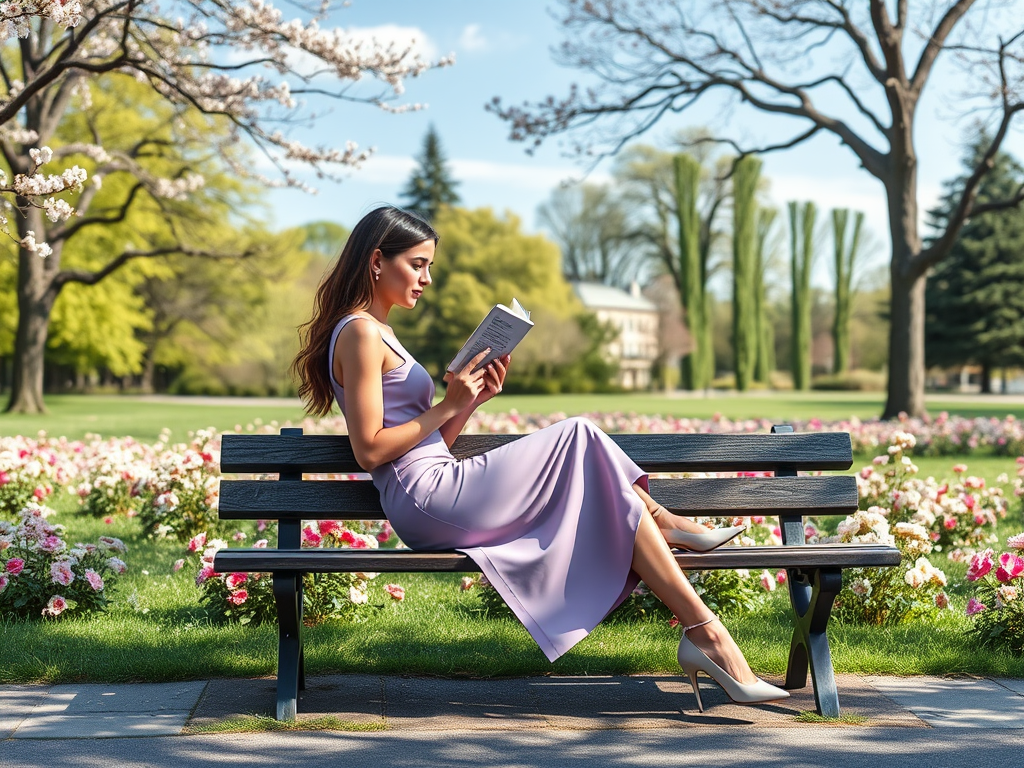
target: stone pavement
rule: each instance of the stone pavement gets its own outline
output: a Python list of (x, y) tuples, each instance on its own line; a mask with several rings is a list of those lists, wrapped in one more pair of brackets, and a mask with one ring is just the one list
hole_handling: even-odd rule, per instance
[[(543, 677), (491, 680), (459, 680), (400, 676), (340, 675), (312, 678), (299, 703), (300, 719), (331, 717), (331, 728), (356, 731), (378, 730), (396, 733), (431, 731), (515, 731), (688, 730), (724, 727), (724, 732), (739, 727), (820, 729), (821, 725), (799, 721), (798, 714), (815, 709), (810, 686), (782, 702), (754, 707), (734, 706), (717, 686), (701, 678), (706, 710), (699, 714), (688, 681), (672, 676)], [(210, 733), (254, 715), (271, 715), (275, 704), (274, 679), (219, 679), (161, 684), (75, 684), (48, 686), (0, 686), (0, 740), (81, 739), (163, 736)], [(1024, 680), (921, 677), (908, 678), (838, 675), (840, 701), (845, 716), (855, 716), (847, 727), (897, 729), (960, 728), (1015, 731), (1024, 745)]]

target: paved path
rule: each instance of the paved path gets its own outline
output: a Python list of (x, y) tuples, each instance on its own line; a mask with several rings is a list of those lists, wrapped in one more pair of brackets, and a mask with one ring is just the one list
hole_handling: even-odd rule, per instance
[(688, 683), (672, 676), (547, 677), (500, 680), (472, 680), (344, 675), (312, 678), (299, 703), (300, 719), (329, 717), (333, 729), (310, 732), (213, 732), (226, 725), (237, 728), (254, 714), (267, 714), (273, 710), (275, 682), (271, 679), (195, 681), (165, 684), (0, 686), (0, 766), (151, 766), (155, 768), (247, 764), (254, 766), (430, 766), (439, 768), (488, 765), (544, 768), (589, 763), (605, 766), (815, 766), (876, 768), (883, 759), (887, 767), (975, 768), (979, 765), (1018, 765), (1024, 750), (1024, 680), (970, 678), (837, 676), (844, 714), (858, 717), (854, 724), (801, 723), (796, 717), (814, 706), (809, 688), (785, 701), (758, 707), (736, 707), (710, 682), (703, 688), (707, 712), (698, 713)]

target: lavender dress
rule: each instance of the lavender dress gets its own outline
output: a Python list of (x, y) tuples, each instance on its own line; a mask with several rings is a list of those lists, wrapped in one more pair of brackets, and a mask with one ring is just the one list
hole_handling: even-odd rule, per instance
[[(646, 474), (589, 420), (573, 417), (478, 456), (457, 461), (437, 430), (404, 455), (373, 470), (371, 474), (386, 515), (400, 539), (414, 550), (457, 550), (471, 557), (552, 662), (582, 639), (633, 590), (639, 579), (631, 569), (634, 540), (644, 505), (630, 486), (637, 481), (647, 487)], [(435, 389), (431, 377), (396, 340), (381, 330), (382, 338), (405, 362), (383, 374), (384, 428), (410, 421), (431, 407)], [(344, 413), (343, 389), (333, 378), (333, 351), (340, 329), (360, 316), (350, 315), (339, 321), (332, 338), (329, 365), (336, 399)]]

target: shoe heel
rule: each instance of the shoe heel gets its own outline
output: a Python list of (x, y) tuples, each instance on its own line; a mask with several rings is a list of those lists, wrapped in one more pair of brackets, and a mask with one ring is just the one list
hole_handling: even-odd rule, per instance
[(699, 712), (703, 713), (704, 710), (697, 678), (697, 670), (686, 670), (693, 689)]

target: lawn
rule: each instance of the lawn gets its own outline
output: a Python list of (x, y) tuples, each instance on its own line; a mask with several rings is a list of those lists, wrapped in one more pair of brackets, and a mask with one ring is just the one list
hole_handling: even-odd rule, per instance
[[(188, 430), (211, 427), (224, 431), (246, 428), (248, 424), (297, 423), (305, 416), (297, 400), (286, 399), (264, 400), (227, 399), (208, 404), (205, 399), (65, 395), (47, 397), (48, 415), (0, 414), (0, 434), (34, 435), (41, 430), (79, 440), (88, 432), (109, 436), (131, 435), (141, 441), (153, 442), (164, 427), (171, 428), (174, 441), (186, 440)], [(647, 393), (606, 395), (502, 395), (481, 408), (491, 413), (515, 409), (522, 413), (548, 414), (562, 412), (571, 415), (588, 412), (630, 412), (680, 417), (709, 418), (719, 414), (732, 419), (765, 418), (781, 423), (795, 419), (841, 420), (855, 416), (863, 420), (875, 418), (882, 410), (883, 396), (879, 393), (780, 392), (769, 394), (732, 395), (724, 394), (705, 398)], [(995, 397), (981, 403), (975, 399), (949, 399), (936, 395), (929, 398), (928, 407), (934, 413), (945, 411), (969, 417), (988, 416), (1024, 418), (1024, 403), (1017, 399), (1004, 402)]]
[[(66, 495), (54, 499), (59, 521), (67, 525), (72, 541), (94, 541), (100, 534), (115, 535), (127, 542), (129, 571), (117, 585), (113, 608), (106, 614), (53, 622), (0, 622), (0, 642), (5, 650), (0, 682), (162, 681), (275, 674), (277, 637), (275, 626), (243, 627), (216, 623), (199, 599), (194, 565), (173, 573), (173, 562), (186, 554), (180, 543), (144, 539), (135, 520), (118, 517), (110, 525), (79, 512), (76, 499)], [(608, 621), (557, 662), (551, 665), (515, 619), (487, 614), (476, 589), (461, 591), (459, 574), (383, 574), (370, 583), (370, 609), (359, 622), (330, 622), (307, 630), (306, 660), (310, 674), (354, 672), (388, 674), (410, 673), (478, 677), (561, 674), (679, 673), (674, 654), (679, 632), (662, 621)], [(970, 622), (963, 613), (967, 595), (962, 583), (966, 565), (952, 563), (936, 552), (931, 558), (950, 578), (953, 608), (935, 623), (913, 622), (900, 627), (877, 629), (832, 622), (829, 629), (836, 671), (883, 674), (970, 674), (1024, 677), (1024, 659), (978, 647), (969, 633)], [(755, 612), (726, 618), (728, 625), (758, 673), (780, 674), (785, 666), (791, 629), (788, 600), (780, 588)], [(1020, 502), (1013, 501), (1009, 518), (1000, 525), (1001, 537), (1023, 530)], [(397, 604), (382, 591), (386, 583), (398, 583), (406, 588), (406, 600)]]

